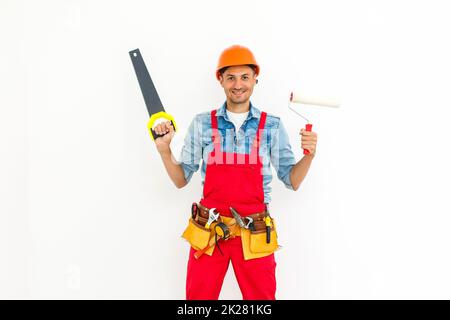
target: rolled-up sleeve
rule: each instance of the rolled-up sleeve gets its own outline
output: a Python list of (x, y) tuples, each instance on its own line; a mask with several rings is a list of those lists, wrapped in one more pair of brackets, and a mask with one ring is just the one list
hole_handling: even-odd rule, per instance
[(280, 118), (277, 128), (272, 130), (271, 135), (271, 162), (275, 169), (278, 177), (284, 184), (287, 188), (293, 190), (290, 178), (290, 174), (294, 165), (296, 164), (296, 160), (290, 144), (288, 135), (284, 126)]
[(188, 129), (181, 152), (180, 159), (180, 164), (183, 169), (186, 182), (189, 182), (194, 172), (198, 171), (200, 162), (202, 158), (202, 152), (200, 131), (200, 127), (201, 123), (197, 115), (192, 121)]

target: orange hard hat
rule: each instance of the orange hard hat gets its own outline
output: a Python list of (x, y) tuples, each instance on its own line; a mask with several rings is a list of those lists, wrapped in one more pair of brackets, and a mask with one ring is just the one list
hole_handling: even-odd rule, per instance
[(219, 70), (225, 67), (241, 65), (255, 65), (255, 72), (257, 76), (260, 70), (259, 66), (256, 61), (252, 52), (247, 48), (243, 46), (237, 45), (233, 45), (223, 51), (219, 58), (218, 65), (216, 71), (216, 78), (219, 80), (220, 73)]

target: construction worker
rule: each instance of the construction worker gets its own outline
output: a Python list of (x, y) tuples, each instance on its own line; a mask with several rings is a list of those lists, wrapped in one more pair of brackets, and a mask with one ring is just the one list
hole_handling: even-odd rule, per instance
[[(270, 165), (274, 166), (278, 177), (288, 189), (297, 190), (309, 169), (316, 152), (317, 134), (300, 129), (301, 147), (310, 151), (297, 162), (292, 151), (286, 131), (279, 117), (261, 111), (249, 101), (261, 70), (251, 51), (245, 47), (236, 44), (224, 50), (220, 56), (215, 75), (226, 95), (226, 101), (220, 108), (198, 114), (194, 117), (184, 141), (179, 164), (171, 153), (170, 143), (175, 131), (169, 122), (160, 123), (153, 130), (165, 136), (154, 140), (170, 178), (179, 189), (185, 186), (190, 180), (194, 172), (201, 168), (203, 191), (201, 200), (193, 211), (189, 224), (182, 236), (191, 243), (187, 270), (186, 299), (214, 300), (219, 298), (224, 277), (231, 262), (244, 299), (259, 300), (274, 300), (276, 291), (275, 262), (274, 251), (278, 248), (275, 224), (268, 212), (272, 177)], [(206, 253), (197, 258), (196, 254), (202, 249)]]

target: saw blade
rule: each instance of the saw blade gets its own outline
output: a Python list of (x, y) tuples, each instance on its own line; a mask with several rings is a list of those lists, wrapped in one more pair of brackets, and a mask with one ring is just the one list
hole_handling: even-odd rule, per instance
[(129, 52), (134, 68), (144, 99), (150, 117), (154, 114), (162, 111), (165, 112), (163, 105), (157, 92), (151, 77), (148, 71), (139, 49), (136, 49)]

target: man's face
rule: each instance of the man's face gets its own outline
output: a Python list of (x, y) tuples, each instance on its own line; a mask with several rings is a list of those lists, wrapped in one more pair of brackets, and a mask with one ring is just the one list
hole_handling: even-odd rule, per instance
[(228, 100), (235, 104), (241, 104), (246, 103), (249, 99), (253, 91), (253, 88), (256, 82), (256, 75), (252, 68), (243, 64), (242, 66), (233, 66), (226, 69), (226, 70), (220, 78), (220, 83), (223, 88)]

